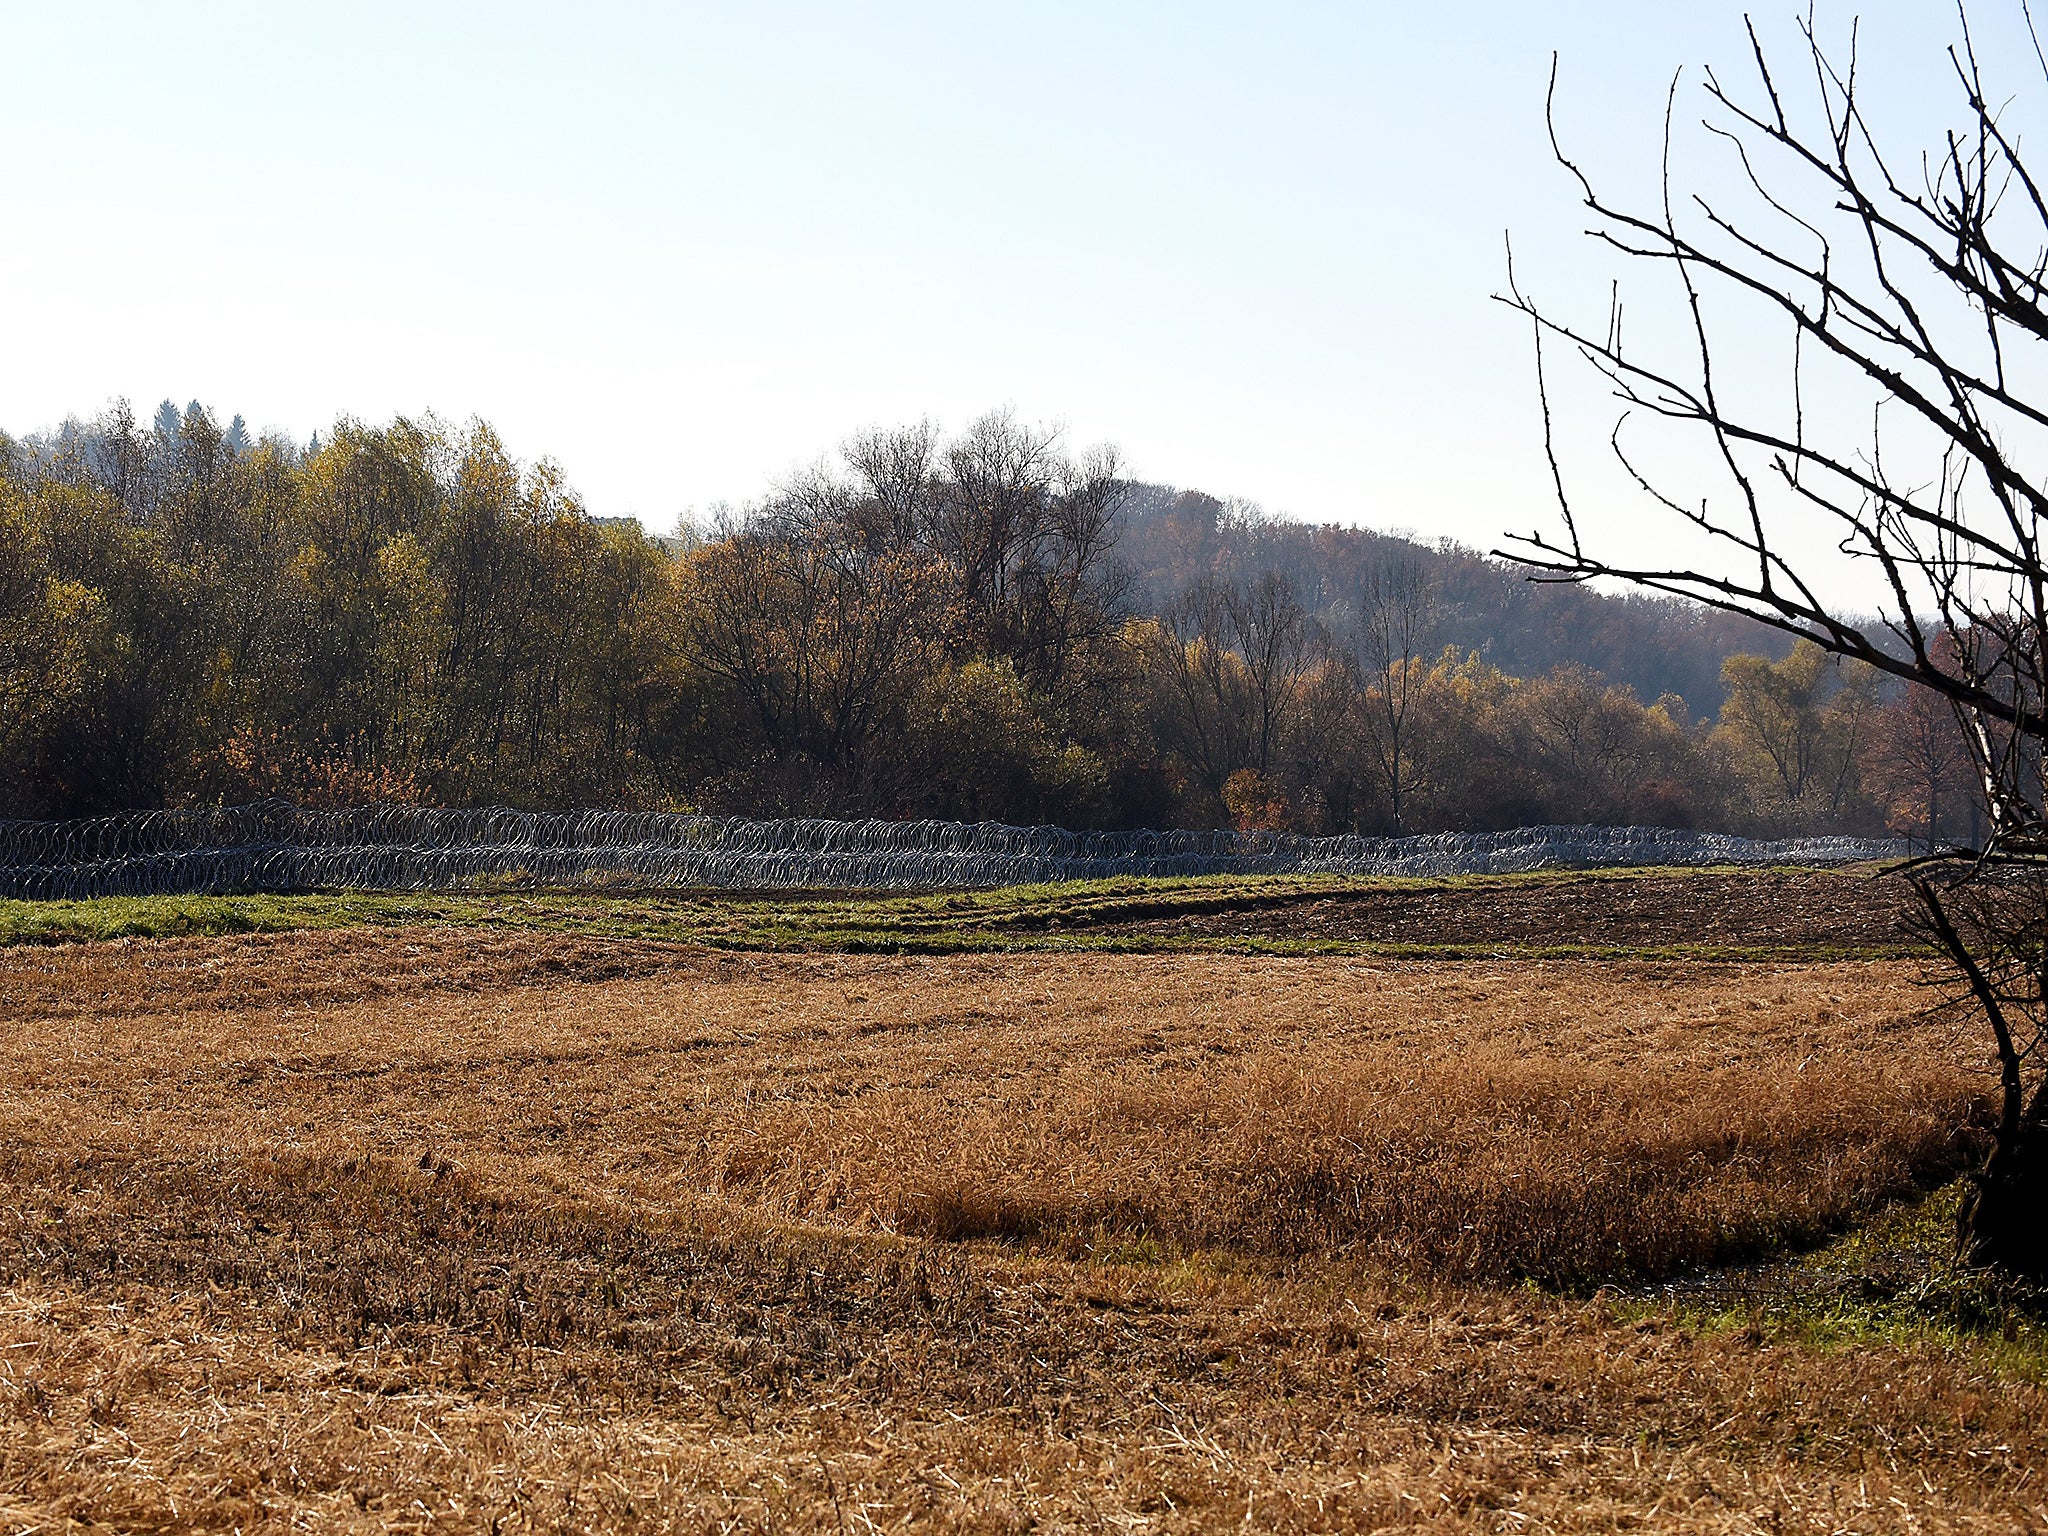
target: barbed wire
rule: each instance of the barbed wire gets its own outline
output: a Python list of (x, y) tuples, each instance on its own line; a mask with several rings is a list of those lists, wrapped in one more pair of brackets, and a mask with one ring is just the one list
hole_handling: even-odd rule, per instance
[(1834, 865), (1903, 856), (1906, 843), (1834, 836), (1759, 842), (1726, 834), (1634, 827), (1554, 826), (1389, 838), (1229, 831), (1084, 832), (986, 822), (771, 820), (612, 811), (557, 813), (374, 806), (316, 812), (274, 800), (241, 807), (144, 812), (70, 821), (0, 821), (0, 895), (18, 899), (337, 890), (413, 891), (511, 887), (602, 889), (901, 889), (983, 888), (1124, 876), (1309, 873), (1415, 875), (1521, 872), (1548, 868), (1650, 865)]

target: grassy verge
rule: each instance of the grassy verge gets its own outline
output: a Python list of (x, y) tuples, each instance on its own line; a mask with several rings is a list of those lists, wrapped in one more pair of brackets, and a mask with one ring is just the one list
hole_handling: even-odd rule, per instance
[(935, 954), (1020, 951), (1137, 952), (1201, 951), (1246, 954), (1459, 960), (1498, 957), (1737, 961), (1882, 959), (1910, 952), (1901, 944), (1759, 945), (1696, 941), (1635, 945), (1571, 942), (1496, 942), (1479, 935), (1442, 943), (1388, 942), (1283, 935), (1116, 931), (1140, 923), (1157, 925), (1235, 913), (1269, 913), (1303, 901), (1375, 890), (1537, 889), (1564, 881), (1684, 879), (1706, 870), (1608, 870), (1419, 879), (1295, 876), (1119, 879), (932, 894), (700, 892), (655, 895), (566, 892), (453, 892), (149, 897), (40, 902), (0, 901), (0, 946), (432, 923), (669, 941), (748, 950)]
[(1742, 1335), (1753, 1342), (1793, 1343), (1826, 1352), (1873, 1345), (1957, 1349), (1976, 1355), (2003, 1376), (2048, 1383), (2048, 1293), (1955, 1262), (1957, 1216), (1966, 1181), (1957, 1179), (1922, 1199), (1888, 1205), (1863, 1224), (1811, 1252), (1773, 1265), (1717, 1273), (1618, 1305), (1623, 1319), (1651, 1317), (1675, 1304), (1681, 1323), (1704, 1332)]

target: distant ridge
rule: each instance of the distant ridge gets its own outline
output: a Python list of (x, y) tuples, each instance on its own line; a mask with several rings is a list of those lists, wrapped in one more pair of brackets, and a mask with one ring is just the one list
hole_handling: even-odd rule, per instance
[(1680, 696), (1693, 719), (1717, 715), (1725, 696), (1720, 669), (1726, 657), (1746, 651), (1781, 658), (1790, 650), (1790, 639), (1756, 622), (1674, 599), (1610, 594), (1580, 585), (1528, 581), (1528, 570), (1445, 540), (1431, 543), (1399, 534), (1280, 518), (1200, 492), (1141, 482), (1133, 487), (1123, 512), (1119, 553), (1137, 578), (1132, 600), (1144, 611), (1158, 612), (1186, 585), (1207, 575), (1224, 582), (1254, 579), (1271, 569), (1286, 573), (1304, 605), (1327, 624), (1342, 627), (1368, 574), (1398, 562), (1414, 562), (1439, 582), (1441, 609), (1434, 643), (1474, 652), (1511, 675), (1535, 676), (1567, 662), (1585, 665), (1649, 702), (1668, 694)]

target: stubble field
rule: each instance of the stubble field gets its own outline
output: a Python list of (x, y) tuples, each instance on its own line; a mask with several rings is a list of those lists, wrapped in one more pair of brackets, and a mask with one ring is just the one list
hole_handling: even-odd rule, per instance
[(1478, 959), (1208, 952), (766, 953), (631, 936), (389, 920), (372, 925), (1, 949), (0, 1522), (10, 1528), (894, 1530), (2027, 1530), (2047, 1521), (2048, 1401), (2034, 1326), (1871, 1304), (1929, 1292), (1933, 1200), (1969, 1153), (1957, 1129), (1983, 1093), (1965, 1023), (1942, 1013), (1908, 958), (1703, 960), (1541, 952), (1509, 933)]

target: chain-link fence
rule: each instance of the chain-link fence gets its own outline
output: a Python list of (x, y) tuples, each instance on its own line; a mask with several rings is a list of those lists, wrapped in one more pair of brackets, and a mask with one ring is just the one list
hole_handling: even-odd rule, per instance
[(1830, 865), (1902, 856), (1904, 843), (1836, 837), (1756, 841), (1720, 834), (1649, 828), (1549, 827), (1389, 838), (1224, 831), (1088, 832), (982, 823), (738, 819), (680, 814), (423, 809), (387, 806), (314, 812), (273, 801), (215, 810), (134, 813), (87, 820), (0, 822), (0, 896), (37, 899), (326, 890), (436, 890), (507, 886), (574, 888), (924, 889), (977, 888), (1119, 876), (1297, 873), (1433, 875), (1635, 865)]

